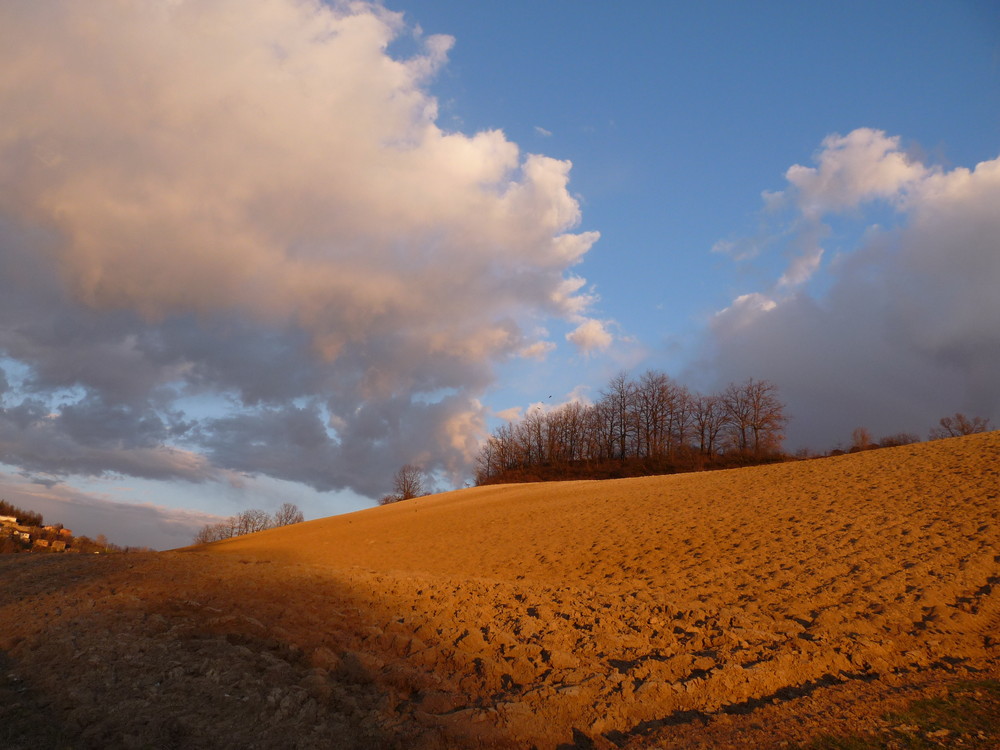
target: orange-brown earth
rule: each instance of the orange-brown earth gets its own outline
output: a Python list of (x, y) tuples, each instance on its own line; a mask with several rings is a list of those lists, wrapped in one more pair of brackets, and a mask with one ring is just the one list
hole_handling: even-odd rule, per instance
[(783, 747), (826, 733), (867, 732), (885, 726), (884, 713), (966, 676), (1000, 677), (1000, 431), (987, 434), (819, 460), (709, 473), (594, 482), (499, 486), (468, 489), (168, 553), (100, 557), (10, 556), (0, 561), (0, 744), (12, 747), (300, 748), (333, 747)]

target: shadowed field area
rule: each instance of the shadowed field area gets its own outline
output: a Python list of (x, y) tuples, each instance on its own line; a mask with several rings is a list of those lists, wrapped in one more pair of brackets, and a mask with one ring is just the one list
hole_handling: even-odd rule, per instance
[(890, 732), (913, 701), (938, 699), (959, 684), (1000, 678), (1000, 432), (826, 459), (700, 474), (634, 479), (484, 487), (448, 493), (169, 553), (105, 557), (11, 556), (0, 561), (0, 667), (0, 746), (127, 747), (646, 747), (804, 747), (839, 735)]

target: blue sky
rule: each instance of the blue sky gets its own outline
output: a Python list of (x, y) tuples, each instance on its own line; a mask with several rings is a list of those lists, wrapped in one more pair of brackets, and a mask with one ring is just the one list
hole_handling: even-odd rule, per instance
[(676, 335), (697, 334), (708, 316), (780, 269), (780, 260), (740, 270), (707, 251), (719, 240), (755, 233), (760, 218), (762, 191), (784, 188), (783, 172), (794, 163), (809, 163), (824, 136), (870, 126), (901, 137), (904, 147), (926, 152), (932, 162), (968, 166), (996, 156), (1000, 126), (1000, 12), (986, 3), (845, 3), (834, 6), (811, 3), (634, 3), (623, 5), (569, 2), (513, 3), (481, 7), (459, 2), (397, 4), (429, 33), (442, 31), (457, 37), (448, 67), (432, 87), (442, 101), (443, 122), (462, 128), (501, 127), (520, 146), (574, 162), (571, 187), (583, 200), (583, 227), (601, 231), (602, 238), (587, 255), (584, 275), (598, 286), (603, 308), (651, 348)]
[[(432, 87), (442, 102), (442, 121), (458, 128), (500, 127), (523, 148), (573, 161), (571, 189), (581, 197), (584, 227), (602, 233), (580, 269), (600, 297), (594, 309), (614, 321), (624, 341), (603, 357), (576, 358), (572, 353), (498, 380), (495, 399), (513, 405), (546, 399), (551, 389), (565, 395), (583, 382), (594, 394), (617, 369), (657, 368), (708, 389), (717, 384), (717, 373), (701, 367), (705, 331), (712, 316), (740, 295), (760, 290), (782, 274), (784, 218), (765, 215), (761, 193), (785, 189), (784, 173), (793, 163), (811, 164), (824, 136), (868, 127), (899, 137), (901, 150), (946, 169), (996, 158), (1000, 133), (1000, 12), (988, 3), (849, 3), (833, 6), (809, 3), (637, 3), (624, 5), (562, 2), (491, 5), (416, 2), (398, 5), (428, 33), (447, 30), (457, 38), (448, 66)], [(882, 206), (867, 206), (866, 214), (831, 220), (830, 249), (851, 252), (870, 225), (900, 221)], [(719, 242), (768, 239), (768, 251), (744, 264), (710, 251)], [(848, 436), (826, 433), (825, 439), (800, 444), (824, 451)], [(830, 282), (821, 272), (809, 284), (820, 293)], [(898, 429), (920, 430), (917, 420)]]
[(992, 208), (1000, 198), (1000, 9), (988, 2), (791, 3), (386, 2), (382, 9), (263, 0), (248, 10), (233, 0), (204, 0), (159, 8), (45, 1), (0, 9), (0, 108), (8, 125), (0, 135), (0, 368), (0, 494), (86, 533), (163, 548), (184, 544), (201, 524), (246, 508), (296, 502), (312, 518), (369, 506), (402, 462), (424, 463), (447, 485), (461, 486), (482, 432), (534, 402), (596, 397), (610, 375), (654, 368), (705, 391), (751, 376), (772, 379), (789, 404), (788, 447), (829, 450), (861, 425), (878, 435), (907, 431), (924, 435), (938, 417), (961, 410), (1000, 420), (1000, 230)]

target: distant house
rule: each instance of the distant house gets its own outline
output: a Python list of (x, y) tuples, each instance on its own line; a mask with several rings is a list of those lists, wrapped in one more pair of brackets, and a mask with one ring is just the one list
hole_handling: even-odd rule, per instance
[(22, 531), (16, 530), (18, 531), (13, 532), (24, 541), (30, 541), (30, 533), (26, 531)]
[(72, 537), (72, 533), (70, 529), (63, 528), (59, 530), (59, 534), (62, 536), (67, 537), (67, 538)]
[(49, 547), (50, 543), (47, 539), (34, 539), (34, 546), (39, 547)]
[(51, 543), (50, 547), (53, 551), (62, 552), (66, 550), (66, 542), (61, 540), (56, 540)]
[(0, 516), (0, 525), (17, 525), (17, 518), (13, 516)]

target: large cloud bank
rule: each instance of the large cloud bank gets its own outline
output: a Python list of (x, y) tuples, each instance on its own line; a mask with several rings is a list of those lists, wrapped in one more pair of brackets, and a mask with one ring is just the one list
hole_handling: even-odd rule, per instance
[[(569, 272), (598, 237), (573, 231), (581, 212), (567, 188), (569, 163), (522, 153), (498, 131), (458, 134), (441, 129), (428, 83), (445, 61), (451, 38), (420, 35), (379, 5), (292, 0), (59, 1), (13, 0), (0, 10), (0, 349), (6, 373), (0, 380), (0, 461), (49, 482), (72, 473), (199, 481), (259, 473), (324, 489), (349, 488), (369, 496), (386, 490), (386, 478), (403, 461), (419, 461), (431, 469), (461, 471), (475, 446), (485, 417), (476, 398), (491, 381), (495, 363), (513, 356), (540, 356), (553, 345), (531, 337), (547, 317), (566, 320), (591, 332), (583, 280)], [(393, 56), (390, 45), (401, 37), (419, 50), (410, 57)]]
[[(852, 428), (865, 425), (877, 435), (908, 431), (923, 435), (942, 417), (959, 410), (999, 420), (1000, 408), (1000, 158), (980, 163), (974, 169), (930, 167), (903, 152), (899, 139), (873, 129), (858, 129), (845, 136), (833, 135), (824, 141), (814, 166), (795, 165), (786, 172), (787, 189), (766, 196), (771, 211), (782, 207), (791, 212), (790, 261), (773, 286), (743, 295), (715, 317), (712, 328), (715, 362), (725, 377), (750, 373), (779, 383), (793, 417), (791, 435), (798, 444), (824, 450), (838, 441), (848, 442)], [(887, 221), (866, 224), (859, 243), (826, 261), (824, 243), (838, 221), (855, 224), (879, 212)]]

